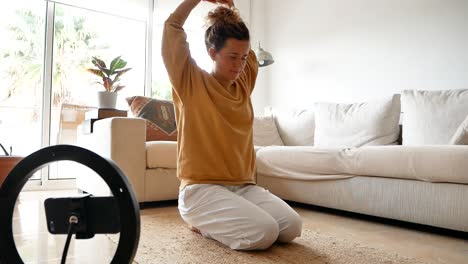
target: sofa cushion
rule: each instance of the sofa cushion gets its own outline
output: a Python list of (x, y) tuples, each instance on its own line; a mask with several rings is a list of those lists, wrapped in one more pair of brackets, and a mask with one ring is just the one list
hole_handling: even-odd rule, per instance
[(270, 146), (275, 145), (280, 146), (284, 145), (281, 139), (276, 126), (273, 116), (269, 115), (268, 116), (254, 117), (253, 128), (253, 142), (255, 146)]
[(468, 145), (468, 114), (467, 117), (465, 119), (459, 126), (449, 143), (449, 144), (454, 145)]
[(427, 181), (428, 182), (442, 182), (461, 183), (468, 184), (468, 146), (434, 145), (428, 145), (424, 146), (374, 146), (352, 149), (345, 152), (351, 169), (349, 173), (357, 175), (370, 176), (376, 176)]
[(458, 127), (468, 114), (468, 90), (423, 91), (411, 90), (406, 90), (402, 92), (401, 99), (403, 118), (403, 145), (423, 145), (448, 144)]
[(316, 180), (339, 179), (356, 176), (370, 176), (418, 180), (430, 182), (447, 182), (468, 184), (468, 146), (432, 145), (434, 146), (369, 146), (358, 148), (332, 148), (310, 147), (265, 147), (257, 151), (257, 173), (265, 175), (298, 180)]
[(146, 143), (146, 164), (147, 168), (177, 168), (177, 142), (173, 141), (151, 141)]
[(285, 109), (269, 107), (265, 107), (265, 115), (272, 115), (275, 119), (276, 124), (279, 134), (284, 145), (289, 146), (314, 146), (314, 130), (315, 128), (314, 113), (313, 109)]
[(177, 141), (177, 130), (175, 116), (174, 106), (172, 101), (163, 100), (141, 96), (134, 96), (126, 99), (134, 116), (146, 119), (146, 140), (149, 141), (161, 140), (168, 141)]
[(310, 146), (273, 146), (271, 147), (263, 147), (257, 151), (257, 173), (267, 175), (285, 178), (301, 180), (314, 180), (339, 179), (352, 177), (352, 175), (344, 176), (350, 169), (346, 157), (342, 148), (321, 148)]
[(315, 104), (315, 146), (322, 147), (356, 147), (376, 145), (381, 145), (396, 144), (400, 131), (399, 127), (400, 109), (399, 95), (394, 95), (390, 97), (361, 103), (348, 104), (330, 103), (323, 102)]

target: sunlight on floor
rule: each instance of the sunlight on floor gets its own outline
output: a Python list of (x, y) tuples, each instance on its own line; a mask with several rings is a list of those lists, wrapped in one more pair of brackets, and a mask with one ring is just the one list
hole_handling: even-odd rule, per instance
[[(61, 258), (65, 243), (66, 235), (53, 235), (49, 233), (47, 229), (44, 205), (44, 200), (50, 197), (65, 197), (78, 195), (77, 190), (71, 190), (67, 191), (26, 191), (21, 193), (16, 203), (13, 221), (13, 232), (15, 243), (22, 259), (26, 263), (59, 263)], [(67, 257), (67, 263), (109, 263), (116, 250), (116, 245), (105, 235), (96, 235), (93, 239), (79, 240), (72, 239)]]

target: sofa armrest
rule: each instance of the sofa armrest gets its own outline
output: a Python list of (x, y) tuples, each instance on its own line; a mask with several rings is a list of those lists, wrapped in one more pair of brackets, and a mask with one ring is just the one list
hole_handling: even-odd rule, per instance
[[(93, 133), (79, 136), (79, 144), (84, 147), (104, 157), (114, 161), (126, 175), (134, 191), (139, 202), (144, 202), (144, 189), (146, 162), (146, 151), (145, 147), (146, 137), (146, 124), (144, 119), (138, 118), (114, 117), (95, 121), (93, 127)], [(77, 177), (77, 187), (82, 190), (97, 195), (106, 195), (110, 193), (108, 188), (102, 179), (94, 180), (99, 177)]]

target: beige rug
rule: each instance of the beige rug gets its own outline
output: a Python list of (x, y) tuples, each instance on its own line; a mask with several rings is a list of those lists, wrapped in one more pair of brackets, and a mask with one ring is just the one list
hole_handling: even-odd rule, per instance
[[(184, 263), (216, 264), (229, 263), (242, 264), (247, 263), (264, 264), (269, 263), (326, 264), (363, 264), (367, 263), (378, 264), (398, 264), (416, 264), (421, 262), (396, 255), (365, 245), (361, 245), (355, 242), (319, 233), (313, 230), (303, 229), (302, 237), (289, 244), (275, 244), (267, 251), (234, 251), (213, 240), (204, 238), (200, 235), (189, 230), (181, 219), (175, 207), (168, 207), (155, 210), (147, 209), (142, 211), (142, 224), (139, 247), (135, 259), (135, 263), (142, 264), (148, 264), (165, 263), (169, 264)], [(114, 242), (119, 238), (113, 237)]]

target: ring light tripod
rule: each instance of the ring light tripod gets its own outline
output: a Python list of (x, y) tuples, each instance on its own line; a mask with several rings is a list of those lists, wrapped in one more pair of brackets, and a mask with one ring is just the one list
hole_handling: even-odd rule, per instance
[[(44, 148), (31, 154), (18, 163), (14, 169), (8, 175), (0, 189), (0, 263), (23, 263), (15, 245), (12, 229), (12, 221), (15, 203), (21, 190), (28, 180), (36, 171), (52, 162), (69, 160), (79, 163), (88, 167), (94, 171), (106, 182), (113, 194), (113, 197), (105, 197), (109, 201), (113, 201), (117, 210), (115, 212), (120, 228), (120, 239), (115, 253), (111, 263), (131, 263), (135, 255), (138, 246), (140, 231), (140, 222), (139, 207), (133, 191), (125, 175), (113, 161), (106, 159), (91, 151), (80, 147), (69, 145), (57, 145)], [(87, 219), (100, 219), (100, 221), (106, 221), (105, 219), (101, 219), (99, 211), (91, 211), (96, 214), (90, 214), (87, 206), (86, 198), (82, 198), (82, 200), (70, 198), (82, 205), (79, 208), (83, 214), (88, 211)], [(91, 238), (94, 234), (99, 232), (99, 230), (88, 230), (83, 230), (82, 238)], [(79, 218), (74, 215), (68, 215), (70, 219), (77, 222)]]

